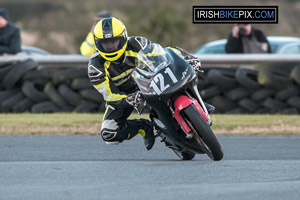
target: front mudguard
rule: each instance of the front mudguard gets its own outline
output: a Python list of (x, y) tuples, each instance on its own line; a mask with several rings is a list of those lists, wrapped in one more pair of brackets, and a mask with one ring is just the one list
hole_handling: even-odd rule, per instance
[(190, 128), (183, 118), (180, 112), (182, 110), (189, 106), (189, 105), (194, 104), (195, 107), (199, 112), (205, 121), (208, 121), (209, 119), (209, 118), (203, 110), (201, 106), (199, 104), (196, 99), (191, 99), (188, 97), (184, 95), (180, 95), (182, 96), (177, 97), (175, 101), (174, 100), (174, 105), (175, 109), (173, 115), (174, 117), (180, 125), (184, 132), (187, 134), (191, 132), (191, 130)]

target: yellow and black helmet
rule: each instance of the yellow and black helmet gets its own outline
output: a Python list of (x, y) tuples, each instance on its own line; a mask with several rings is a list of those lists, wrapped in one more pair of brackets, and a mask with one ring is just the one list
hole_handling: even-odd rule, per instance
[(119, 59), (124, 53), (126, 49), (127, 45), (127, 31), (125, 26), (121, 21), (120, 19), (113, 17), (106, 17), (108, 18), (104, 18), (96, 24), (94, 31), (94, 35), (95, 43), (97, 49), (102, 57), (108, 61), (115, 61)]

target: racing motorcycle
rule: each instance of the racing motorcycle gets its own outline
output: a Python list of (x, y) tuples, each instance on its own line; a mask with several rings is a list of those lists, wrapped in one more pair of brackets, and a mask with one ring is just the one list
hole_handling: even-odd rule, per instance
[[(162, 48), (159, 44), (153, 43), (138, 52), (136, 63), (136, 68), (133, 72), (132, 76), (139, 88), (147, 104), (150, 108), (150, 118), (153, 122), (156, 135), (160, 137), (167, 147), (173, 150), (181, 160), (192, 160), (196, 154), (207, 154), (213, 161), (220, 161), (223, 157), (223, 152), (222, 148), (213, 132), (210, 128), (211, 122), (206, 108), (197, 88), (197, 75), (192, 66), (178, 55), (175, 51), (170, 48)], [(138, 110), (139, 115), (142, 110)]]

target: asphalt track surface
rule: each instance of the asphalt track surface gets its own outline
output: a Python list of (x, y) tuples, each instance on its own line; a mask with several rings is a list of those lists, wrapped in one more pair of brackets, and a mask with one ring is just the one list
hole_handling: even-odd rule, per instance
[(176, 155), (162, 144), (158, 138), (154, 147), (151, 151), (147, 152), (140, 137), (134, 138), (119, 145), (107, 145), (97, 136), (28, 136), (24, 137), (0, 136), (0, 200), (49, 200), (58, 199), (87, 200), (91, 199), (104, 200), (108, 199), (141, 200), (148, 199), (155, 200), (160, 199), (164, 200), (223, 199), (229, 200), (252, 199), (277, 199), (300, 200), (300, 137), (294, 136), (285, 137), (281, 136), (228, 136), (218, 137), (225, 153), (224, 160), (217, 162), (213, 162), (205, 155), (197, 155), (193, 161), (179, 161)]

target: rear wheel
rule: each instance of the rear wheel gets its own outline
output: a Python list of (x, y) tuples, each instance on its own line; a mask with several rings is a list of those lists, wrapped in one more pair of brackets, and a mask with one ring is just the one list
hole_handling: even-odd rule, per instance
[(223, 157), (223, 150), (216, 137), (199, 112), (195, 107), (193, 104), (191, 104), (183, 110), (184, 115), (187, 122), (190, 127), (194, 133), (194, 137), (197, 142), (206, 149), (207, 154), (212, 160), (217, 161), (221, 160)]

